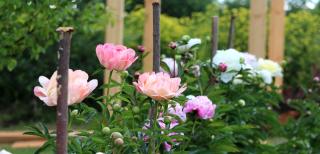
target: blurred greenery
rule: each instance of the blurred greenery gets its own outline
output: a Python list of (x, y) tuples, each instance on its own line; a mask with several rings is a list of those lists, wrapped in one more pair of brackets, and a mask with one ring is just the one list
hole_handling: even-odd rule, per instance
[[(0, 25), (2, 33), (0, 47), (0, 66), (1, 72), (0, 87), (7, 90), (3, 90), (0, 99), (1, 105), (6, 106), (1, 108), (2, 115), (0, 118), (0, 125), (5, 126), (27, 120), (40, 121), (45, 119), (49, 119), (53, 120), (54, 114), (42, 114), (45, 113), (52, 113), (55, 109), (46, 107), (37, 100), (33, 95), (33, 87), (37, 85), (37, 78), (41, 75), (50, 77), (56, 68), (57, 60), (56, 55), (58, 34), (54, 30), (60, 26), (73, 26), (76, 32), (73, 37), (73, 41), (71, 53), (71, 62), (70, 67), (74, 69), (90, 70), (94, 70), (99, 66), (96, 59), (86, 57), (95, 57), (95, 44), (104, 41), (104, 32), (105, 25), (108, 21), (112, 21), (112, 16), (105, 11), (105, 4), (101, 0), (87, 1), (51, 1), (47, 0), (40, 3), (35, 1), (25, 1), (7, 0), (7, 2), (0, 1), (0, 8), (6, 11), (1, 11), (0, 18), (4, 21), (11, 21)], [(21, 18), (17, 18), (23, 14), (24, 20), (24, 24), (20, 23)]]
[(308, 11), (300, 11), (291, 14), (287, 17), (286, 22), (286, 40), (285, 52), (287, 63), (285, 70), (285, 74), (284, 78), (287, 88), (293, 89), (289, 92), (293, 95), (297, 93), (302, 90), (306, 90), (306, 87), (310, 86), (315, 75), (320, 69), (319, 63), (320, 59), (320, 28), (320, 16)]
[[(144, 21), (145, 10), (142, 8), (138, 8), (126, 16), (125, 21), (125, 27), (126, 27), (124, 32), (125, 34), (124, 41), (127, 46), (134, 48), (138, 45), (143, 43)], [(177, 39), (181, 36), (187, 33), (187, 27), (186, 27), (180, 23), (178, 18), (171, 17), (166, 15), (161, 15), (160, 21), (161, 29), (161, 41), (162, 49), (166, 49), (169, 42), (173, 41)]]
[[(182, 2), (178, 0), (162, 0), (161, 3), (162, 7), (161, 9), (162, 13), (173, 17), (180, 17), (191, 16), (193, 12), (202, 12), (206, 10), (206, 6), (210, 4), (215, 3), (218, 1), (216, 0), (183, 0), (183, 2)], [(126, 0), (126, 11), (132, 12), (137, 6), (140, 6), (144, 4), (144, 0)]]

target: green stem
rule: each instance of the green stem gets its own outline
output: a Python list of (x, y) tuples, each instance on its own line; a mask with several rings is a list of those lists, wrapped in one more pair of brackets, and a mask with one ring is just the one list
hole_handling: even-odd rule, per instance
[(70, 116), (70, 119), (68, 125), (68, 130), (72, 129), (71, 128), (74, 117), (72, 116)]
[(199, 76), (198, 78), (198, 83), (200, 91), (200, 94), (203, 95), (203, 91), (201, 82)]
[(151, 106), (150, 117), (150, 129), (152, 130), (152, 134), (151, 135), (148, 149), (148, 153), (151, 154), (155, 154), (156, 152), (156, 137), (155, 137), (157, 134), (156, 128), (157, 126), (157, 118), (158, 106), (158, 102), (153, 101), (151, 105), (153, 106)]
[(113, 70), (111, 70), (109, 74), (108, 81), (107, 94), (107, 99), (109, 97), (110, 89), (110, 85), (112, 78)]
[(196, 124), (196, 120), (193, 121), (192, 134), (192, 138), (194, 135)]
[[(105, 101), (106, 105), (109, 100), (110, 87), (111, 79), (113, 71), (114, 70), (111, 70), (108, 77), (107, 90), (106, 103)], [(102, 115), (103, 115), (102, 119), (102, 123), (106, 125), (104, 126), (107, 126), (107, 121), (106, 116), (107, 110), (109, 110), (109, 114), (110, 116), (110, 112), (108, 104), (106, 108), (103, 108)]]

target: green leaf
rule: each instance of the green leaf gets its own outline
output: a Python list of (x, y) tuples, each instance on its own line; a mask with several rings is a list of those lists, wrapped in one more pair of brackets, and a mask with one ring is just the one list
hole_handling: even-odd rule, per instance
[(51, 143), (54, 143), (50, 140), (45, 143), (33, 153), (38, 154), (40, 154), (44, 151), (50, 147), (51, 147), (55, 146)]

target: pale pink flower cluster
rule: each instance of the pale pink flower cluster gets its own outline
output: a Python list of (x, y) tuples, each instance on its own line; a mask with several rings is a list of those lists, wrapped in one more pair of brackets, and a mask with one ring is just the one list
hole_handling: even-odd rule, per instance
[[(186, 121), (186, 114), (187, 113), (183, 112), (183, 107), (179, 104), (178, 103), (174, 105), (176, 106), (170, 106), (168, 109), (169, 114), (175, 115), (179, 117), (181, 121)], [(172, 129), (178, 125), (179, 125), (179, 120), (175, 119), (174, 119), (167, 125), (165, 124), (164, 119), (162, 116), (162, 112), (157, 120), (158, 124), (159, 125), (161, 129)], [(163, 142), (164, 149), (167, 151), (169, 151), (171, 150), (173, 145), (172, 145), (167, 142)], [(150, 128), (150, 124), (148, 123), (144, 125), (143, 129), (145, 129), (145, 130)], [(178, 145), (180, 143), (176, 142), (176, 139), (172, 139), (171, 141), (174, 145)], [(174, 132), (172, 132), (167, 135), (169, 136), (180, 134), (175, 132)], [(144, 139), (146, 141), (148, 141), (149, 137), (147, 136), (145, 136)], [(184, 133), (180, 133), (182, 136), (183, 134)]]
[(138, 91), (150, 97), (155, 100), (167, 100), (180, 95), (182, 92), (186, 90), (186, 85), (180, 86), (181, 79), (179, 78), (171, 78), (169, 74), (161, 72), (157, 73), (151, 72), (153, 73), (143, 73), (143, 74), (139, 76), (138, 81), (133, 83)]
[(185, 121), (187, 120), (186, 114), (183, 110), (183, 106), (181, 106), (181, 105), (177, 103), (173, 106), (172, 104), (168, 109), (168, 113), (174, 115), (178, 116), (180, 119), (180, 120)]
[(117, 45), (106, 43), (103, 45), (101, 44), (97, 45), (96, 50), (96, 54), (102, 66), (103, 65), (106, 69), (110, 70), (114, 70), (121, 71), (125, 70), (132, 65), (132, 63), (139, 57), (136, 57), (136, 54), (134, 50), (130, 48), (128, 48), (122, 45)]
[[(68, 105), (72, 105), (72, 104), (81, 102), (81, 101), (85, 98), (97, 87), (98, 83), (99, 82), (95, 79), (94, 79), (88, 82), (88, 75), (85, 71), (77, 70), (73, 71), (72, 69), (69, 69), (68, 94)], [(34, 94), (47, 105), (50, 106), (56, 106), (57, 104), (57, 91), (58, 93), (57, 84), (57, 72), (54, 72), (50, 79), (46, 77), (42, 76), (39, 77), (39, 82), (41, 86), (36, 86), (34, 89)]]
[(192, 99), (188, 100), (184, 106), (184, 109), (183, 109), (185, 113), (196, 112), (196, 115), (201, 119), (211, 119), (214, 115), (216, 107), (216, 105), (212, 103), (210, 99), (209, 100), (207, 96), (198, 96)]

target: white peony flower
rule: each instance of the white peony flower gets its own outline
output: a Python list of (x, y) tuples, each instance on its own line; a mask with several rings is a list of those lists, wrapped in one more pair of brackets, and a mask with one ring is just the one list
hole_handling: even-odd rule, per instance
[(247, 52), (243, 52), (245, 53), (241, 53), (244, 60), (244, 69), (253, 69), (257, 67), (258, 63), (256, 56)]
[(201, 44), (201, 39), (197, 38), (193, 38), (189, 40), (187, 44), (178, 46), (177, 48), (179, 51), (183, 51), (183, 52), (187, 51), (193, 47), (193, 46)]
[[(173, 76), (177, 76), (178, 74), (178, 65), (176, 61), (175, 62), (173, 58), (163, 58), (162, 61), (163, 62), (167, 65), (170, 70), (170, 75)], [(162, 72), (167, 72), (162, 68), (160, 68), (161, 73)]]
[(234, 49), (230, 49), (226, 50), (219, 50), (213, 58), (213, 67), (217, 67), (222, 63), (226, 65), (227, 65), (227, 67), (226, 71), (221, 73), (220, 79), (225, 83), (227, 83), (232, 80), (233, 77), (241, 70), (242, 66), (241, 62), (240, 62), (242, 58), (243, 57), (241, 53)]
[(106, 153), (100, 152), (95, 153), (98, 154), (104, 154)]
[(258, 71), (257, 74), (263, 79), (264, 83), (269, 84), (271, 84), (273, 80), (272, 77), (272, 75), (269, 71), (265, 70), (260, 70), (262, 71)]
[(9, 152), (4, 149), (3, 148), (0, 152), (0, 154), (11, 154), (13, 153)]
[(188, 45), (189, 48), (193, 47), (193, 46), (201, 44), (201, 39), (197, 38), (193, 38), (189, 40), (187, 45)]
[(268, 71), (270, 72), (272, 77), (281, 76), (282, 76), (282, 70), (281, 66), (277, 63), (271, 60), (265, 59), (260, 58), (258, 61), (258, 63), (257, 70), (260, 71)]

